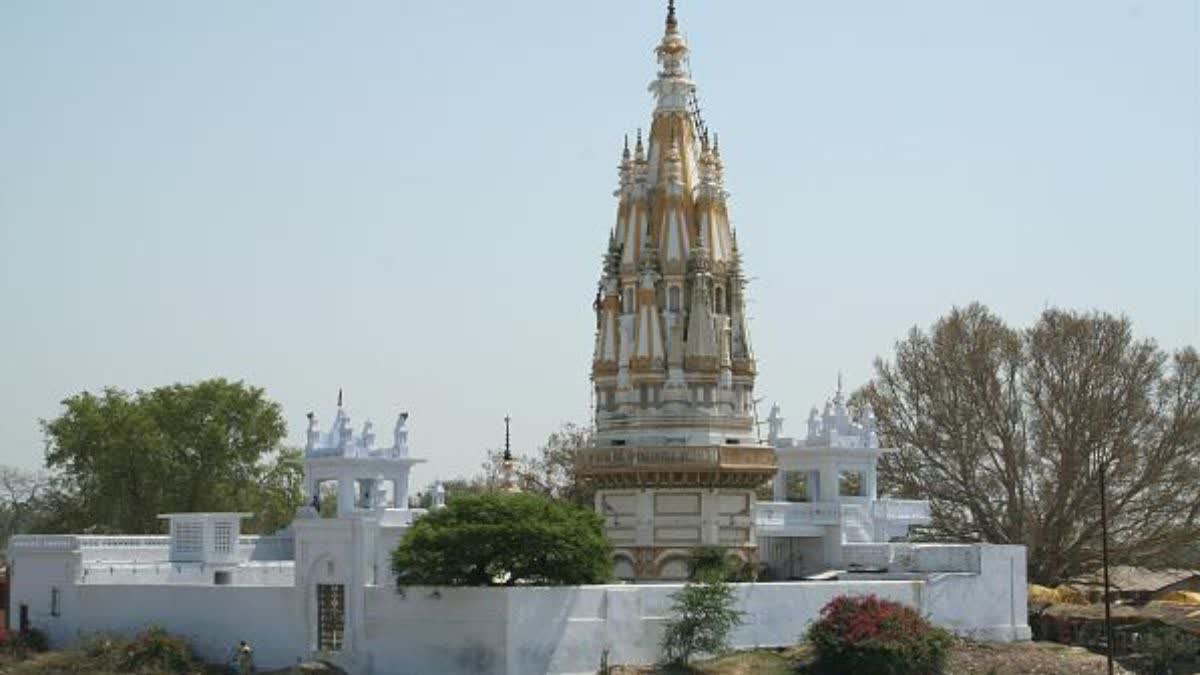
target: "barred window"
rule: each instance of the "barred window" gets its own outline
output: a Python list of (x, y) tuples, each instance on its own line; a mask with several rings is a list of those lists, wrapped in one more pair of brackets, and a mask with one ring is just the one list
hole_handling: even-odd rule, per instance
[(232, 550), (232, 525), (227, 522), (217, 522), (214, 528), (214, 550), (218, 553), (230, 553)]
[(176, 523), (174, 539), (175, 549), (177, 553), (200, 553), (203, 549), (203, 525), (200, 523)]

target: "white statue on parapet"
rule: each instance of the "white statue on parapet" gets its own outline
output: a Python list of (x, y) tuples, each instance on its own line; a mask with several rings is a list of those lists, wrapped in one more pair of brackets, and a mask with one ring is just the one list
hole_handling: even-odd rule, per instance
[(376, 436), (373, 429), (373, 422), (366, 420), (363, 427), (360, 438), (360, 444), (363, 450), (369, 453), (373, 447)]
[(394, 429), (394, 445), (392, 449), (393, 456), (400, 457), (407, 457), (409, 452), (407, 439), (408, 433), (406, 426), (409, 414), (405, 410), (399, 413)]
[(782, 433), (784, 419), (781, 415), (781, 410), (779, 404), (775, 403), (771, 407), (769, 415), (767, 419), (768, 425), (768, 442), (773, 446), (775, 446)]

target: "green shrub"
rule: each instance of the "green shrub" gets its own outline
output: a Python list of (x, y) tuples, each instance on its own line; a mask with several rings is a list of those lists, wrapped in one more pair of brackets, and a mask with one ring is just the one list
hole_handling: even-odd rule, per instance
[(1140, 636), (1137, 651), (1149, 656), (1151, 671), (1154, 675), (1173, 673), (1173, 666), (1183, 663), (1194, 663), (1200, 647), (1200, 642), (1188, 632), (1169, 626), (1160, 626)]
[(33, 653), (45, 652), (48, 648), (48, 638), (42, 630), (35, 628), (30, 628), (17, 632), (11, 632), (4, 630), (0, 630), (0, 646), (6, 654), (19, 658), (24, 658)]
[(726, 549), (716, 546), (701, 546), (692, 549), (689, 554), (688, 561), (688, 578), (693, 581), (726, 580), (732, 569), (731, 561), (727, 557)]
[(693, 655), (700, 653), (716, 655), (728, 650), (730, 633), (742, 623), (742, 613), (735, 608), (737, 600), (734, 588), (723, 581), (719, 576), (704, 582), (690, 582), (682, 589), (673, 595), (672, 618), (667, 621), (661, 644), (668, 661), (674, 664), (686, 666)]
[(933, 675), (941, 672), (953, 640), (948, 632), (931, 624), (915, 610), (902, 604), (869, 595), (864, 597), (838, 596), (822, 608), (820, 619), (809, 628), (807, 637), (817, 652), (819, 670), (829, 673), (870, 673), (880, 675)]
[(485, 493), (474, 495), (461, 495), (442, 508), (422, 516), (410, 528), (392, 556), (392, 564), (398, 585), (484, 586), (489, 585), (566, 585), (603, 583), (611, 577), (612, 549), (604, 535), (602, 518), (589, 509), (527, 493)]
[(758, 566), (751, 562), (744, 562), (726, 548), (715, 546), (699, 546), (690, 551), (688, 561), (689, 579), (693, 581), (704, 581), (721, 580), (731, 582), (754, 582), (758, 577)]

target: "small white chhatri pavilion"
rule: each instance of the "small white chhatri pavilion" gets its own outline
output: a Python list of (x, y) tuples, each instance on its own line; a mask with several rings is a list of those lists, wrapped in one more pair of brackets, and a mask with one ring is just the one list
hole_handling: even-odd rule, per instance
[(776, 578), (799, 578), (849, 566), (842, 553), (845, 544), (884, 543), (905, 538), (911, 526), (930, 523), (930, 507), (927, 501), (879, 499), (876, 479), (878, 459), (896, 449), (880, 448), (873, 412), (868, 405), (854, 421), (846, 405), (840, 374), (836, 394), (825, 404), (823, 414), (813, 407), (808, 418), (806, 438), (783, 437), (783, 418), (778, 404), (772, 406), (768, 419), (769, 441), (777, 453), (778, 469), (772, 483), (773, 501), (756, 504), (755, 523), (762, 559)]
[(409, 457), (407, 422), (408, 412), (400, 412), (395, 423), (391, 447), (377, 447), (372, 421), (367, 420), (358, 436), (352, 431), (350, 415), (342, 406), (342, 395), (339, 391), (338, 405), (331, 431), (323, 434), (314, 413), (309, 413), (305, 454), (305, 493), (311, 505), (316, 509), (323, 497), (322, 484), (336, 483), (336, 490), (325, 494), (336, 494), (339, 516), (351, 514), (357, 509), (380, 508), (387, 510), (403, 510), (407, 508), (409, 475), (412, 466), (426, 460)]

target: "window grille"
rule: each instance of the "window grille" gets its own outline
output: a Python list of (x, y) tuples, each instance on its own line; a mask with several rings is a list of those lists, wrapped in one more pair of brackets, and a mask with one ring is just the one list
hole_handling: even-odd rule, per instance
[(197, 554), (202, 552), (203, 548), (203, 525), (199, 523), (176, 523), (174, 541), (176, 553), (180, 553)]
[(325, 652), (340, 651), (343, 645), (345, 617), (344, 592), (344, 586), (340, 584), (317, 584), (318, 615), (318, 649)]
[(214, 527), (214, 550), (218, 553), (230, 553), (232, 550), (232, 525), (227, 522), (217, 522)]

